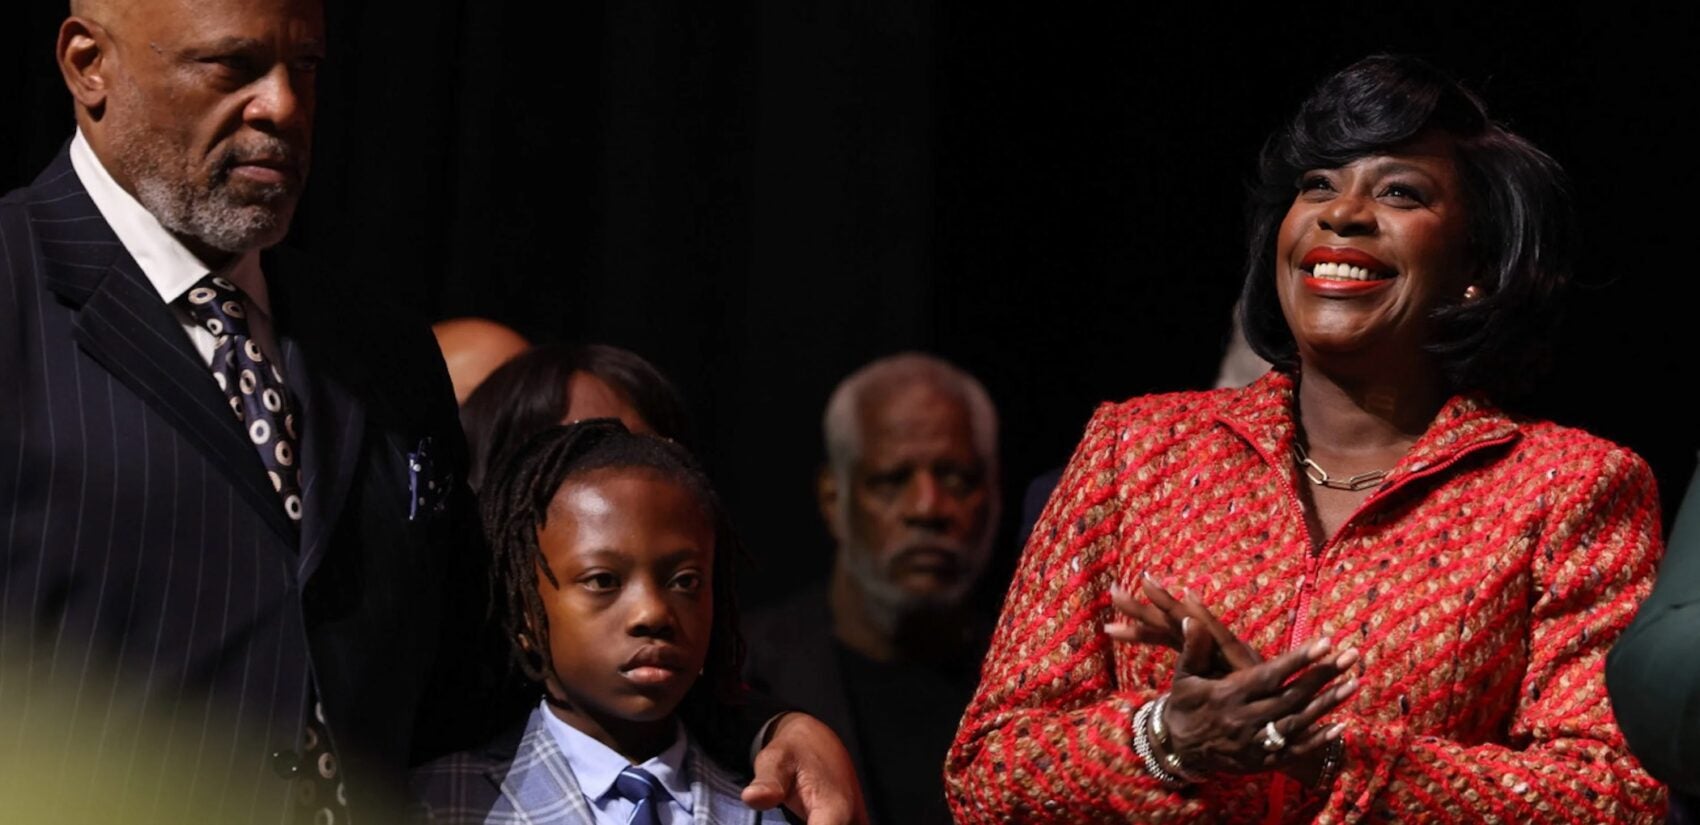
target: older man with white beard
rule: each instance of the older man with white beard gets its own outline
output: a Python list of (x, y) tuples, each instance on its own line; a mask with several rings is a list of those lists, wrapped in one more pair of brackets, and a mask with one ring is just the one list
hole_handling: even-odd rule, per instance
[(830, 582), (753, 616), (747, 624), (748, 675), (753, 685), (814, 714), (836, 729), (856, 759), (872, 821), (887, 823), (949, 823), (941, 781), (942, 761), (976, 681), (990, 619), (971, 609), (969, 597), (988, 559), (999, 507), (996, 411), (982, 384), (959, 368), (929, 355), (910, 353), (873, 361), (842, 381), (830, 398), (823, 421), (827, 460), (817, 479), (818, 507), (837, 546)]
[[(78, 131), (34, 183), (0, 198), (0, 795), (9, 814), (48, 821), (340, 823), (381, 818), (410, 758), (480, 736), (486, 706), (467, 693), (482, 648), (483, 552), (450, 383), (429, 331), (365, 288), (362, 277), (279, 248), (307, 178), (317, 70), (326, 52), (322, 0), (74, 0), (57, 36), (56, 58), (73, 103)], [(745, 800), (761, 808), (780, 804), (831, 825), (857, 820), (858, 802), (846, 755), (825, 726), (800, 714), (752, 714), (729, 737), (732, 752), (764, 739)]]

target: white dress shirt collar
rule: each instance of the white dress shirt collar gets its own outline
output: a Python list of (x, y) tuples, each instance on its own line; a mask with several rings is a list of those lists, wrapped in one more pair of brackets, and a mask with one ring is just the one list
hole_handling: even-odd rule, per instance
[[(615, 794), (614, 783), (621, 771), (632, 765), (626, 758), (605, 745), (561, 720), (545, 701), (541, 706), (546, 726), (566, 758), (581, 789), (589, 800), (596, 802)], [(688, 744), (686, 730), (677, 722), (677, 737), (673, 744), (658, 755), (636, 766), (652, 774), (687, 815), (692, 812), (691, 783), (685, 769)]]

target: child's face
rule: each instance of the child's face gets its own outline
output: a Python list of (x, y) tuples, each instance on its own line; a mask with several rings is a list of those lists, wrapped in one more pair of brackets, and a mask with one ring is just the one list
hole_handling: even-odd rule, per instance
[(705, 664), (712, 624), (712, 568), (714, 528), (693, 492), (651, 470), (615, 468), (573, 476), (555, 494), (539, 537), (540, 548), (560, 587), (539, 576), (540, 595), (547, 617), (556, 691), (574, 708), (565, 720), (594, 735), (633, 722), (652, 722), (669, 718)]

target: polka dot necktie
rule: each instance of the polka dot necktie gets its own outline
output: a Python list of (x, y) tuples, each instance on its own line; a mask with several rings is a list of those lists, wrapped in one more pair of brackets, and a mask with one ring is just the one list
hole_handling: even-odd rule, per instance
[(239, 288), (221, 276), (210, 275), (201, 279), (185, 296), (184, 305), (191, 318), (214, 336), (216, 342), (211, 366), (214, 378), (257, 451), (290, 520), (299, 525), (303, 510), (296, 452), (297, 430), (283, 378), (277, 366), (269, 361), (249, 332)]
[(347, 808), (346, 788), (341, 780), (340, 770), (325, 727), (322, 703), (314, 701), (306, 727), (302, 750), (303, 765), (294, 781), (294, 812), (293, 821), (299, 825), (347, 825), (351, 820)]
[(661, 825), (657, 806), (666, 802), (670, 798), (655, 776), (640, 768), (627, 766), (615, 779), (615, 790), (618, 795), (635, 803), (635, 808), (627, 821), (629, 825)]
[[(280, 370), (265, 355), (249, 332), (240, 289), (223, 277), (207, 275), (188, 291), (182, 303), (192, 319), (216, 338), (211, 365), (213, 376), (256, 450), (291, 522), (299, 524), (302, 514), (300, 475), (296, 457), (297, 425)], [(291, 756), (288, 773), (293, 774), (293, 822), (317, 825), (343, 825), (349, 822), (345, 790), (324, 721), (323, 705), (311, 696), (300, 756)]]

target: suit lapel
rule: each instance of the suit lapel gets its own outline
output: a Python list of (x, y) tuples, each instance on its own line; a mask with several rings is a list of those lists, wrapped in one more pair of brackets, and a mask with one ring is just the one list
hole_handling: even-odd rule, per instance
[(280, 342), (287, 381), (303, 426), (299, 431), (301, 436), (303, 499), (302, 546), (299, 570), (302, 581), (309, 579), (322, 560), (334, 527), (339, 519), (360, 450), (364, 425), (364, 406), (343, 386), (333, 380), (316, 380), (308, 359), (297, 342), (286, 339)]
[(703, 754), (693, 740), (687, 754), (687, 773), (691, 782), (693, 825), (734, 825), (751, 819), (749, 809), (742, 805), (739, 795), (740, 789)]
[(540, 710), (534, 708), (512, 762), (504, 773), (492, 772), (489, 778), (498, 785), (503, 796), (512, 807), (517, 822), (594, 822), (594, 812), (573, 775), (565, 756), (544, 724)]
[(350, 333), (325, 317), (339, 314), (330, 308), (301, 310), (312, 298), (304, 293), (302, 281), (310, 276), (282, 253), (267, 256), (264, 263), (285, 376), (299, 421), (303, 498), (302, 538), (299, 571), (302, 582), (308, 580), (321, 563), (343, 507), (363, 445), (366, 408), (352, 388), (360, 370), (349, 362), (362, 350), (357, 346), (334, 347), (342, 360), (332, 364), (325, 353), (333, 350), (326, 337)]
[(179, 322), (104, 221), (71, 169), (67, 153), (63, 153), (42, 177), (50, 180), (42, 198), (32, 208), (32, 226), (41, 238), (46, 286), (75, 312), (73, 323), (78, 346), (166, 420), (225, 476), (289, 548), (299, 540), (253, 446)]

